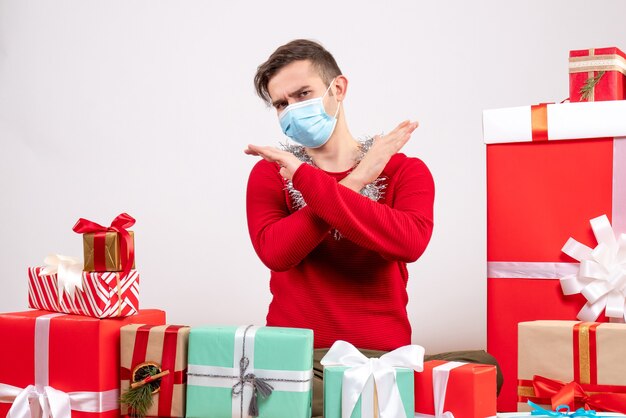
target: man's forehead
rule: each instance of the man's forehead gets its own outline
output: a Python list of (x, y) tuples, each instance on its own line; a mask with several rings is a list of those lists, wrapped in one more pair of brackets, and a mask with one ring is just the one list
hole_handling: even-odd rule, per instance
[(295, 61), (280, 69), (268, 82), (268, 91), (273, 100), (278, 96), (282, 97), (287, 94), (291, 93), (307, 85), (312, 86), (319, 84), (323, 84), (323, 80), (309, 60)]

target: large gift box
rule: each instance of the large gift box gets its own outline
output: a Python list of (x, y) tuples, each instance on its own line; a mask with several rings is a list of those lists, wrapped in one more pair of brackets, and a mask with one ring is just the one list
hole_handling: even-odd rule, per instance
[(245, 418), (256, 415), (263, 418), (309, 418), (311, 414), (312, 386), (313, 331), (305, 329), (248, 326), (228, 327), (192, 327), (189, 338), (187, 395), (186, 416), (190, 418)]
[(616, 47), (590, 49), (570, 51), (569, 63), (570, 83), (570, 101), (575, 102), (613, 100), (622, 100), (626, 98), (626, 55)]
[(97, 318), (123, 317), (136, 314), (139, 308), (139, 274), (136, 270), (132, 270), (125, 276), (119, 272), (78, 272), (78, 283), (70, 283), (64, 282), (64, 273), (46, 274), (43, 267), (28, 268), (29, 282), (29, 307), (58, 312), (90, 316)]
[[(605, 214), (611, 219), (615, 231), (626, 232), (626, 139), (621, 137), (626, 136), (626, 101), (553, 104), (488, 110), (483, 113), (484, 140), (487, 144), (487, 255), (488, 259), (487, 304), (487, 329), (488, 351), (498, 359), (505, 379), (498, 402), (498, 411), (512, 411), (516, 408), (517, 326), (519, 322), (540, 319), (575, 319), (581, 310), (587, 311), (587, 301), (582, 294), (564, 295), (559, 279), (578, 274), (580, 264), (561, 250), (570, 237), (591, 248), (598, 242), (588, 221)], [(590, 320), (604, 321), (604, 315)]]
[(530, 411), (527, 401), (531, 401), (546, 409), (555, 410), (561, 405), (567, 405), (572, 411), (581, 408), (603, 411), (626, 413), (626, 333), (626, 324), (567, 321), (543, 321), (524, 322), (519, 324), (518, 407), (520, 411)]
[(496, 415), (496, 396), (497, 390), (495, 366), (460, 362), (451, 362), (440, 360), (432, 360), (424, 363), (424, 372), (415, 374), (415, 417), (442, 417), (447, 412), (458, 418), (492, 417)]
[(5, 416), (10, 412), (12, 417), (29, 417), (38, 418), (49, 413), (55, 418), (114, 418), (119, 416), (119, 361), (120, 327), (135, 322), (151, 324), (164, 324), (165, 312), (158, 310), (141, 310), (138, 314), (126, 318), (102, 319), (36, 310), (24, 312), (0, 314), (0, 333), (2, 340), (0, 347), (0, 416)]
[(74, 231), (83, 235), (84, 265), (85, 271), (122, 271), (126, 272), (135, 267), (134, 234), (126, 229), (135, 224), (135, 219), (128, 214), (122, 213), (115, 218), (109, 227), (105, 227), (94, 222), (81, 218), (77, 222), (73, 228)]
[(349, 343), (340, 340), (335, 342), (320, 362), (324, 367), (324, 418), (371, 418), (386, 417), (403, 418), (414, 417), (414, 372), (422, 370), (424, 350), (422, 346), (412, 345), (401, 347), (378, 358), (367, 358)]
[[(164, 417), (185, 417), (185, 409), (188, 339), (190, 330), (189, 326), (132, 324), (121, 327), (121, 367), (120, 371), (121, 381), (121, 390), (123, 394), (129, 391), (131, 384), (144, 383), (150, 386), (152, 394), (152, 404), (145, 415)], [(121, 414), (129, 414), (129, 406), (122, 402), (121, 407)], [(152, 381), (151, 377), (160, 374), (164, 375)]]

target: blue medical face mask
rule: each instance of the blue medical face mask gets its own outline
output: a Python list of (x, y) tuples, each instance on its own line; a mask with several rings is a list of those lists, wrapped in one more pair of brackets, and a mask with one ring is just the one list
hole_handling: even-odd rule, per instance
[(296, 142), (308, 148), (317, 148), (323, 146), (330, 138), (335, 128), (337, 121), (337, 116), (341, 102), (337, 105), (337, 110), (334, 116), (327, 114), (324, 108), (323, 101), (331, 86), (334, 81), (334, 78), (323, 96), (292, 104), (286, 107), (280, 115), (279, 120), (283, 133)]

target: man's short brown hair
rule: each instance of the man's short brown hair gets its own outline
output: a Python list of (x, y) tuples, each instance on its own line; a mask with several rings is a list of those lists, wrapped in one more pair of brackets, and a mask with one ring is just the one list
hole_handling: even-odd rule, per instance
[(254, 81), (255, 89), (260, 98), (271, 104), (271, 98), (267, 88), (270, 80), (278, 71), (287, 65), (295, 61), (304, 60), (309, 60), (324, 82), (329, 85), (333, 78), (337, 77), (341, 72), (334, 58), (323, 46), (316, 42), (304, 39), (297, 39), (277, 48), (275, 52), (271, 54), (267, 61), (258, 66)]

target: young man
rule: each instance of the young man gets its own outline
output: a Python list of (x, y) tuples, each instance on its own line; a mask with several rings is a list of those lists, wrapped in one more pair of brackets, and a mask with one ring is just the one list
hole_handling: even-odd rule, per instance
[[(267, 326), (313, 328), (317, 361), (334, 341), (343, 339), (374, 355), (411, 343), (411, 329), (406, 311), (408, 274), (406, 263), (417, 261), (427, 247), (433, 228), (434, 183), (428, 168), (421, 160), (398, 153), (418, 126), (417, 122), (404, 121), (388, 134), (363, 141), (354, 138), (348, 128), (343, 102), (347, 94), (348, 80), (341, 72), (333, 56), (320, 45), (309, 40), (295, 40), (278, 48), (256, 71), (255, 88), (260, 97), (275, 108), (283, 132), (299, 145), (289, 145), (280, 149), (268, 146), (249, 145), (245, 153), (262, 157), (250, 174), (247, 193), (247, 212), (249, 232), (255, 250), (262, 261), (271, 271), (270, 287), (273, 297), (267, 317)], [(314, 383), (314, 415), (321, 415), (321, 380)], [(316, 376), (320, 377), (322, 367), (316, 366)]]

